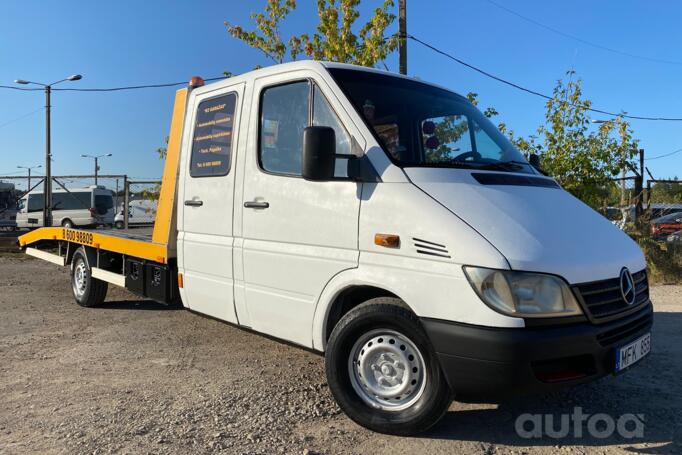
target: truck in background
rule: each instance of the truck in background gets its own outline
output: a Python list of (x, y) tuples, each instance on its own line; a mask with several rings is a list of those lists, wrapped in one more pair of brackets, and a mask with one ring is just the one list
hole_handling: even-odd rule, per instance
[[(128, 222), (129, 226), (148, 226), (154, 224), (158, 205), (157, 201), (145, 199), (134, 199), (129, 202)], [(124, 211), (123, 204), (121, 204), (118, 211), (115, 216), (114, 225), (117, 229), (124, 229)]]

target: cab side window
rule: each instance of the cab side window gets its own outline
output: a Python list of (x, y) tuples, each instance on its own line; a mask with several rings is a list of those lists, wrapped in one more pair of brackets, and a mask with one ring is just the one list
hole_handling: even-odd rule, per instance
[(301, 162), (303, 131), (309, 124), (309, 112), (310, 82), (303, 81), (268, 88), (262, 91), (259, 148), (259, 158), (262, 169), (269, 172), (297, 176), (301, 175)]
[[(313, 126), (327, 126), (333, 128), (335, 132), (336, 142), (336, 154), (349, 155), (352, 153), (351, 142), (351, 137), (344, 127), (324, 95), (319, 88), (315, 85), (313, 97)], [(335, 166), (335, 177), (339, 178), (348, 177), (348, 158), (337, 158)]]
[[(259, 160), (263, 171), (294, 176), (301, 176), (301, 165), (303, 130), (308, 126), (330, 126), (336, 131), (336, 154), (351, 154), (351, 137), (344, 127), (321, 90), (313, 84), (311, 101), (311, 82), (302, 81), (267, 88), (262, 92), (261, 107)], [(347, 159), (338, 159), (335, 173), (337, 177), (347, 177)]]
[(190, 167), (190, 176), (195, 177), (223, 176), (228, 174), (230, 166), (235, 107), (236, 103), (236, 94), (232, 93), (203, 101), (198, 105), (192, 147)]
[(335, 130), (336, 142), (336, 154), (351, 154), (351, 139), (327, 100), (316, 85), (314, 91), (313, 122), (313, 126), (326, 126), (331, 127)]

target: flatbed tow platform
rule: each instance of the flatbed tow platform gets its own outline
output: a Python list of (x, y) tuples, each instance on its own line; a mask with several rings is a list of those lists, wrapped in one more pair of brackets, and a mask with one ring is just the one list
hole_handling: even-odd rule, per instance
[(175, 210), (179, 159), (188, 90), (180, 89), (176, 94), (156, 218), (151, 235), (148, 229), (132, 230), (90, 230), (59, 227), (48, 227), (40, 228), (18, 237), (19, 245), (27, 254), (61, 266), (73, 265), (72, 260), (75, 254), (79, 253), (86, 258), (88, 268), (93, 278), (120, 286), (145, 297), (169, 304), (178, 298), (177, 281), (176, 245), (177, 235), (174, 214)]

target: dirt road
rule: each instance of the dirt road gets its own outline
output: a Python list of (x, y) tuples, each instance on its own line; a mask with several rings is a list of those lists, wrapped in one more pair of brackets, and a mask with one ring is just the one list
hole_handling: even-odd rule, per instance
[[(454, 453), (682, 453), (682, 287), (655, 287), (652, 294), (656, 309), (652, 354), (642, 365), (619, 377), (613, 377), (560, 394), (519, 399), (499, 405), (478, 405), (454, 403), (443, 421), (429, 433), (417, 438), (401, 438), (374, 434), (355, 425), (339, 412), (324, 381), (323, 357), (180, 309), (170, 309), (135, 297), (120, 289), (111, 289), (106, 304), (102, 308), (84, 309), (73, 303), (66, 269), (21, 256), (0, 257), (0, 453), (89, 453), (320, 453), (427, 454)], [(642, 414), (644, 436), (627, 439), (618, 433), (603, 439), (593, 436), (575, 437), (573, 427), (568, 438), (525, 439), (517, 434), (515, 423), (524, 413), (553, 415), (557, 424), (562, 414), (573, 414), (578, 406), (584, 414), (605, 413), (615, 419), (626, 414)]]

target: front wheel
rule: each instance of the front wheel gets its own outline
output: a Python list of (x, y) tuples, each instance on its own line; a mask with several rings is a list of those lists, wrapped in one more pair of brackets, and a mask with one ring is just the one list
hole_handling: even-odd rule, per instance
[(108, 283), (92, 277), (91, 270), (88, 264), (84, 249), (81, 247), (76, 250), (72, 259), (71, 270), (71, 276), (72, 290), (75, 300), (80, 306), (87, 307), (94, 307), (102, 304), (106, 296), (108, 288)]
[(123, 229), (124, 227), (124, 222), (122, 221), (116, 221), (114, 225), (116, 229)]
[(451, 401), (450, 390), (441, 371), (437, 357), (417, 317), (397, 298), (376, 298), (362, 304), (347, 313), (335, 327), (329, 340), (326, 352), (326, 372), (331, 391), (342, 410), (355, 422), (371, 430), (387, 434), (412, 435), (425, 431), (437, 422), (447, 410)]

